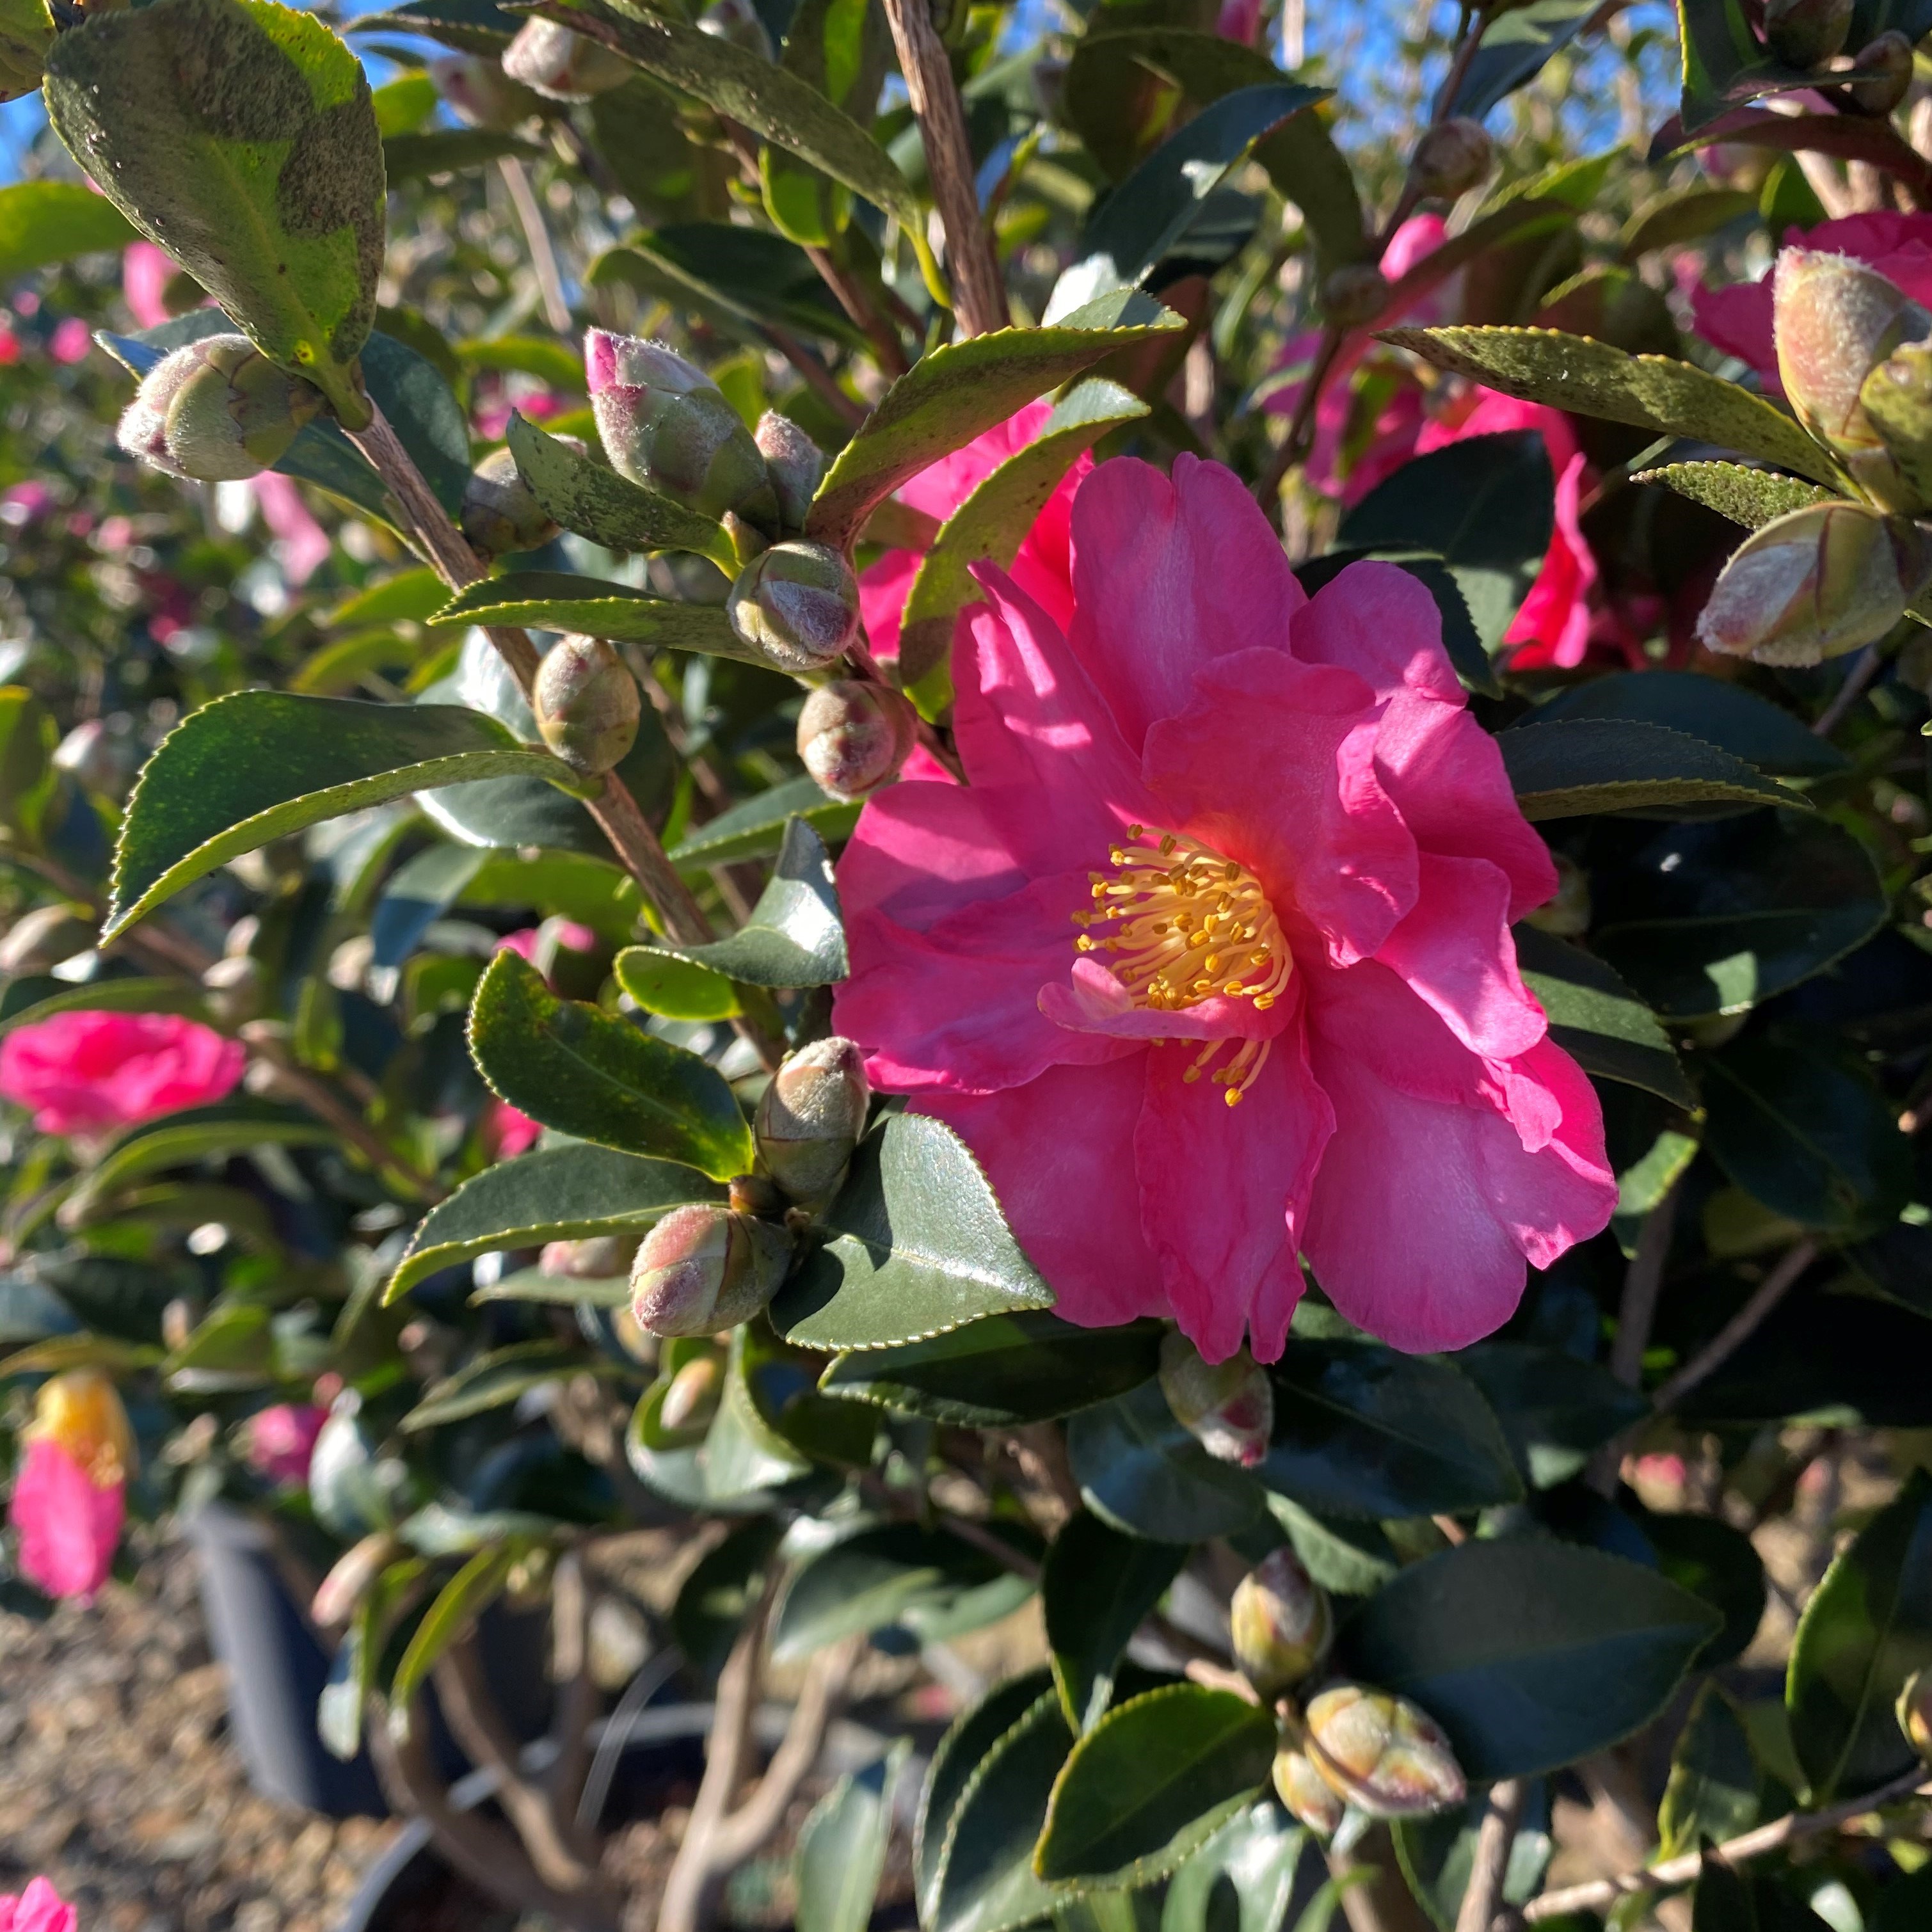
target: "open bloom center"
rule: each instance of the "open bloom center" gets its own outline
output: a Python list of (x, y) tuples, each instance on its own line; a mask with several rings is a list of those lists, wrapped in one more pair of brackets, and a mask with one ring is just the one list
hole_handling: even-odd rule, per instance
[[(1105, 962), (1139, 1006), (1154, 1011), (1181, 1011), (1216, 997), (1251, 1000), (1258, 1012), (1270, 1009), (1287, 987), (1293, 971), (1293, 958), (1271, 904), (1258, 881), (1244, 867), (1190, 837), (1130, 825), (1125, 842), (1109, 850), (1112, 872), (1089, 874), (1094, 909), (1072, 915), (1083, 930), (1075, 942), (1078, 952), (1110, 955)], [(1232, 1107), (1258, 1076), (1269, 1052), (1267, 1040), (1242, 1040), (1232, 1059), (1212, 1074)], [(1215, 1040), (1184, 1077), (1190, 1082), (1201, 1078), (1226, 1042)]]

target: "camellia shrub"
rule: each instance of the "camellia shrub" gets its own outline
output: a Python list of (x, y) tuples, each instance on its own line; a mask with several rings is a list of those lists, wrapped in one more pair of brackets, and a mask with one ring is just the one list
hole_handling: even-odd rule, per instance
[[(992, 4), (407, 0), (346, 30), (267, 0), (20, 4), (0, 37), (10, 92), (44, 93), (50, 128), (0, 206), (10, 319), (0, 352), (0, 762), (4, 1604), (32, 1615), (133, 1580), (160, 1524), (225, 1504), (266, 1528), (334, 1664), (316, 1723), (485, 1892), (549, 1924), (698, 1932), (748, 1861), (783, 1845), (800, 1932), (862, 1932), (878, 1906), (934, 1932), (1598, 1928), (1904, 1932), (1932, 1924), (1931, 1420), (1932, 872), (1932, 88), (1915, 76), (1925, 0), (1683, 0), (1678, 106), (1648, 110), (1658, 46), (1592, 0), (1478, 8), (1396, 48), (1412, 104), (1336, 91), (1360, 26), (1184, 0), (1037, 12)], [(629, 1724), (673, 1674), (712, 1707), (704, 1773), (662, 1879), (628, 1880), (605, 1802)], [(818, 1769), (832, 1718), (857, 1698), (886, 1736), (868, 1768)], [(1566, 95), (1598, 43), (1625, 124), (1614, 146)], [(1039, 1599), (1034, 1622), (988, 1682), (952, 1647)], [(548, 1665), (491, 1664), (491, 1620), (537, 1611)], [(496, 1778), (494, 1809), (453, 1801), (442, 1732)], [(0, 1923), (70, 1922), (45, 1878)], [(537, 1688), (553, 1708), (535, 1752), (507, 1714)]]

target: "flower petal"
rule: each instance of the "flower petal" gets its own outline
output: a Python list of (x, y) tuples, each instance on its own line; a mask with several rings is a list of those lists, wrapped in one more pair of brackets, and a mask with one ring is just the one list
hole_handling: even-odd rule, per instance
[(1025, 878), (1013, 856), (988, 822), (980, 793), (951, 782), (903, 780), (868, 799), (836, 867), (836, 880), (847, 918), (867, 910), (880, 910), (899, 924), (921, 931), (965, 904), (1016, 890)]
[(22, 1574), (49, 1596), (90, 1599), (108, 1577), (124, 1517), (124, 1484), (118, 1483), (98, 1488), (81, 1465), (58, 1444), (42, 1437), (29, 1441), (15, 1480), (8, 1515), (18, 1534), (18, 1563)]

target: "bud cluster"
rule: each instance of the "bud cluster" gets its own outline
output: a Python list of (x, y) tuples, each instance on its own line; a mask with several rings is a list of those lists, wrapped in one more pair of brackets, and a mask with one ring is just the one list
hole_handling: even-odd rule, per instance
[(1348, 1806), (1375, 1820), (1420, 1817), (1461, 1804), (1467, 1796), (1466, 1780), (1447, 1738), (1433, 1720), (1408, 1700), (1353, 1682), (1341, 1681), (1324, 1688), (1300, 1711), (1284, 1701), (1280, 1747), (1272, 1778), (1283, 1804), (1304, 1823), (1324, 1837), (1333, 1833)]
[(124, 452), (179, 478), (209, 482), (246, 481), (277, 462), (322, 405), (320, 392), (272, 363), (240, 334), (220, 334), (185, 345), (172, 352), (146, 375), (118, 424), (117, 439)]
[(1828, 85), (1832, 76), (1855, 73), (1864, 76), (1833, 91), (1836, 98), (1858, 113), (1887, 116), (1902, 104), (1910, 86), (1912, 70), (1912, 44), (1905, 34), (1894, 28), (1884, 32), (1853, 53), (1846, 52), (1856, 10), (1852, 0), (1766, 0), (1762, 26), (1769, 52), (1790, 68), (1817, 74), (1821, 85)]

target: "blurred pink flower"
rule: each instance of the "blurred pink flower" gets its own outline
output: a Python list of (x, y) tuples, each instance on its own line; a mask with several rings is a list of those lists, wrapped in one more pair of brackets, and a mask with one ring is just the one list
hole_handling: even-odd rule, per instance
[(1222, 0), (1216, 21), (1216, 32), (1220, 37), (1252, 46), (1262, 15), (1262, 0)]
[(55, 362), (69, 366), (86, 359), (92, 348), (92, 334), (86, 320), (75, 316), (63, 319), (53, 330), (49, 340), (49, 351)]
[(247, 1462), (258, 1474), (275, 1483), (297, 1486), (305, 1485), (316, 1440), (327, 1417), (327, 1410), (308, 1404), (278, 1404), (256, 1412), (246, 1424), (245, 1452)]
[(308, 509), (294, 480), (274, 471), (266, 471), (250, 480), (250, 484), (262, 512), (263, 520), (276, 540), (282, 572), (292, 586), (304, 585), (328, 556), (332, 545), (328, 535)]
[(542, 1132), (542, 1124), (506, 1101), (494, 1098), (484, 1111), (479, 1133), (487, 1158), (493, 1161), (512, 1158), (524, 1153), (536, 1144)]
[(16, 1030), (0, 1043), (0, 1096), (34, 1111), (34, 1125), (50, 1134), (96, 1133), (134, 1125), (186, 1108), (207, 1105), (224, 1098), (241, 1080), (246, 1063), (241, 1043), (178, 1016), (82, 1011), (64, 1013)]
[(172, 262), (159, 247), (144, 240), (130, 244), (124, 252), (122, 274), (124, 300), (137, 326), (145, 329), (160, 326), (171, 319), (162, 293), (176, 272)]
[(22, 1894), (0, 1894), (0, 1932), (76, 1932), (77, 1914), (75, 1908), (62, 1900), (46, 1879), (38, 1876), (30, 1881)]
[(20, 360), (22, 351), (19, 337), (10, 327), (0, 324), (0, 366), (9, 366), (17, 364)]
[[(1255, 501), (1228, 470), (1182, 456), (1172, 476), (1125, 459), (1096, 466), (1071, 505), (1070, 616), (1064, 623), (996, 568), (977, 572), (986, 595), (955, 647), (956, 725), (969, 786), (904, 780), (868, 801), (838, 867), (854, 970), (834, 994), (836, 1028), (864, 1046), (874, 1083), (952, 1125), (986, 1166), (1010, 1220), (1072, 1322), (1092, 1325), (1170, 1315), (1213, 1360), (1248, 1340), (1258, 1358), (1278, 1358), (1302, 1283), (1300, 1254), (1347, 1318), (1402, 1349), (1454, 1348), (1493, 1330), (1516, 1306), (1527, 1274), (1606, 1226), (1616, 1198), (1595, 1094), (1520, 979), (1509, 925), (1556, 889), (1549, 850), (1516, 808), (1495, 742), (1467, 712), (1428, 591), (1395, 565), (1358, 562), (1310, 600)], [(1177, 935), (1212, 933), (1204, 956)]]
[(47, 1595), (90, 1598), (108, 1576), (124, 1520), (124, 1490), (135, 1457), (134, 1440), (124, 1408), (111, 1380), (95, 1370), (76, 1370), (51, 1377), (37, 1391), (34, 1416), (21, 1437), (26, 1448), (14, 1482), (8, 1515), (17, 1536), (20, 1572)]
[(497, 952), (510, 952), (528, 962), (534, 963), (540, 934), (538, 927), (518, 929), (498, 939), (494, 950)]

